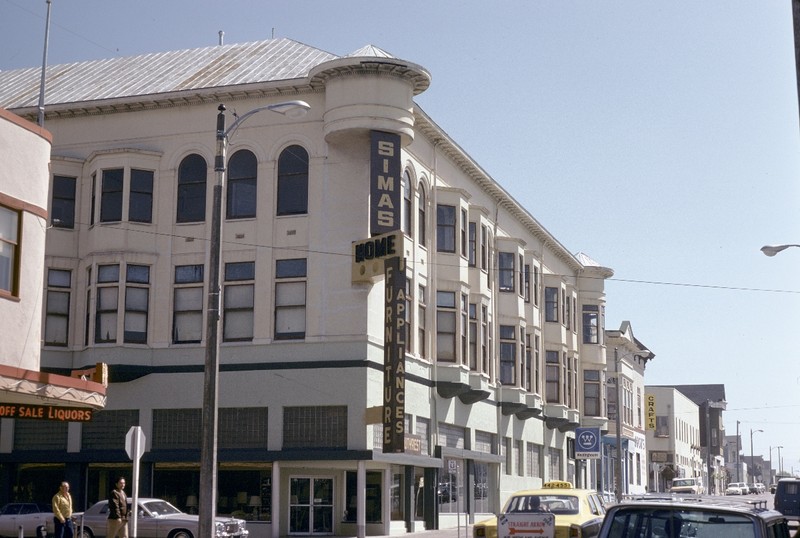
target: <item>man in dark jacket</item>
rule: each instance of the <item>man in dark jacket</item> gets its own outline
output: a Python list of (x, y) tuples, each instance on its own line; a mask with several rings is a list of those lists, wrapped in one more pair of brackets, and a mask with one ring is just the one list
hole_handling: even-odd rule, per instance
[(128, 526), (127, 528), (128, 515), (127, 496), (124, 489), (126, 483), (124, 477), (119, 477), (114, 487), (109, 496), (108, 503), (107, 538), (128, 538)]

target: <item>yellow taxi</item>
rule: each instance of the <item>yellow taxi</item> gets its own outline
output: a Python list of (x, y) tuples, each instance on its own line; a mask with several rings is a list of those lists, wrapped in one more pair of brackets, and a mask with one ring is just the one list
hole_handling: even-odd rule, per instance
[[(572, 483), (564, 481), (552, 481), (544, 484), (541, 489), (525, 490), (514, 493), (505, 504), (501, 513), (506, 514), (533, 512), (533, 505), (539, 506), (538, 511), (549, 512), (555, 516), (555, 538), (584, 538), (598, 536), (605, 512), (604, 504), (595, 490), (574, 488)], [(474, 524), (473, 538), (497, 538), (497, 516)]]

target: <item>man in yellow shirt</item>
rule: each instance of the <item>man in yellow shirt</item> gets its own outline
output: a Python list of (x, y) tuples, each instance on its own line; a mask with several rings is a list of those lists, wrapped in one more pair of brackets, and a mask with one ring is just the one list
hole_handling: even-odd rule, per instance
[(72, 500), (69, 491), (69, 484), (66, 482), (62, 482), (58, 491), (53, 497), (51, 502), (54, 515), (55, 531), (55, 538), (73, 538), (73, 527), (71, 518), (72, 514)]

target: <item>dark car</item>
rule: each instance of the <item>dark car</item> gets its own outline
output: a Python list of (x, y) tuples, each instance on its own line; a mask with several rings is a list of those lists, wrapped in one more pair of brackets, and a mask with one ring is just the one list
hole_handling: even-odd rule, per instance
[(24, 538), (37, 537), (36, 530), (38, 526), (43, 525), (47, 526), (53, 519), (53, 513), (50, 505), (36, 503), (23, 502), (19, 503), (10, 503), (5, 505), (0, 511), (0, 536), (8, 536), (15, 537), (19, 536), (19, 528), (22, 527)]
[(800, 479), (796, 478), (782, 478), (777, 483), (774, 499), (774, 508), (792, 521), (800, 521)]
[(790, 534), (787, 519), (781, 513), (766, 508), (766, 500), (733, 500), (728, 497), (697, 497), (690, 499), (670, 500), (666, 499), (627, 501), (609, 508), (598, 538), (700, 538), (705, 537), (746, 538), (789, 538)]

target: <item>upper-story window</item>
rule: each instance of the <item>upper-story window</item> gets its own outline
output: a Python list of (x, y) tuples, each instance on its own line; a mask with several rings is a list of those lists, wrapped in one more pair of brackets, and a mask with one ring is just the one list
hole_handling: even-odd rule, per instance
[(53, 179), (52, 198), (50, 220), (52, 226), (58, 228), (66, 228), (70, 229), (74, 228), (75, 216), (76, 190), (76, 185), (77, 179), (73, 177), (54, 175)]
[(469, 303), (469, 362), (470, 370), (474, 371), (478, 371), (479, 358), (478, 351), (478, 311), (476, 303)]
[(466, 210), (462, 209), (461, 211), (460, 230), (460, 253), (462, 257), (468, 257), (467, 248), (468, 239), (467, 236), (467, 232), (468, 218)]
[(149, 170), (143, 170), (134, 168), (130, 170), (130, 185), (128, 215), (128, 220), (134, 222), (152, 223), (153, 192), (154, 172)]
[(149, 303), (150, 267), (130, 264), (126, 266), (124, 300), (120, 302), (120, 264), (110, 264), (97, 266), (97, 296), (95, 318), (95, 343), (118, 343), (118, 323), (120, 311), (120, 304), (124, 304), (123, 331), (123, 341), (127, 343), (147, 343), (147, 335)]
[(517, 346), (516, 339), (516, 327), (509, 325), (499, 325), (500, 351), (500, 382), (505, 385), (516, 385), (516, 372), (517, 374), (516, 353)]
[(403, 198), (402, 213), (401, 223), (403, 232), (408, 236), (412, 236), (412, 223), (413, 219), (412, 206), (412, 199), (411, 178), (409, 172), (405, 171), (403, 174), (401, 181), (401, 186)]
[(118, 222), (122, 220), (124, 168), (102, 169), (101, 178), (100, 222)]
[(445, 205), (438, 204), (437, 207), (437, 251), (442, 252), (455, 253), (456, 249), (456, 210), (455, 206)]
[(499, 290), (502, 292), (513, 292), (515, 289), (515, 257), (514, 253), (506, 252), (498, 252), (498, 266)]
[(488, 270), (488, 229), (486, 225), (481, 225), (481, 241), (480, 245), (481, 267), (482, 270)]
[(419, 245), (425, 246), (426, 242), (426, 194), (424, 186), (420, 183), (418, 187), (418, 221), (417, 240)]
[(153, 171), (134, 168), (108, 168), (103, 170), (100, 175), (100, 222), (120, 222), (126, 218), (123, 212), (125, 193), (125, 181), (126, 169), (128, 172), (128, 220), (132, 222), (153, 222)]
[(584, 396), (584, 407), (583, 411), (585, 416), (596, 417), (602, 416), (601, 385), (600, 370), (584, 370), (583, 374), (584, 376), (583, 388)]
[(233, 154), (228, 163), (226, 203), (226, 219), (233, 219), (252, 218), (256, 216), (257, 183), (257, 159), (251, 151), (241, 150)]
[(173, 343), (177, 344), (194, 343), (200, 343), (202, 338), (203, 320), (203, 302), (204, 266), (201, 264), (176, 266), (174, 272), (173, 319)]
[(559, 322), (559, 288), (553, 287), (545, 287), (545, 321), (550, 322)]
[(584, 304), (582, 313), (583, 321), (583, 343), (588, 344), (599, 344), (599, 306), (591, 304)]
[(47, 293), (45, 309), (46, 311), (44, 333), (44, 344), (52, 346), (68, 346), (68, 340), (71, 278), (71, 270), (49, 269), (47, 273)]
[(150, 268), (146, 266), (128, 264), (126, 268), (125, 314), (124, 325), (124, 343), (147, 343), (147, 335), (149, 300)]
[(303, 339), (306, 335), (306, 293), (307, 261), (304, 257), (296, 259), (276, 260), (275, 309), (275, 339)]
[(562, 378), (561, 373), (560, 352), (548, 349), (545, 353), (545, 376), (546, 380), (545, 393), (545, 398), (547, 403), (561, 403), (561, 382)]
[(282, 151), (278, 160), (277, 209), (277, 215), (291, 215), (306, 214), (308, 210), (309, 157), (307, 151), (299, 145), (292, 145)]
[(437, 339), (437, 361), (455, 362), (456, 358), (456, 331), (457, 327), (456, 318), (456, 298), (454, 292), (442, 291), (437, 291), (437, 301), (436, 323)]
[(471, 267), (475, 267), (477, 262), (476, 258), (477, 256), (477, 222), (469, 222), (468, 229), (468, 265)]
[(19, 251), (20, 243), (20, 212), (6, 207), (0, 206), (0, 291), (6, 292), (15, 297), (18, 293), (18, 282), (20, 267)]
[(234, 262), (225, 264), (224, 276), (223, 323), (223, 341), (251, 341), (254, 333), (254, 302), (255, 268), (254, 262)]
[(179, 166), (178, 173), (177, 214), (176, 219), (178, 223), (201, 222), (205, 221), (206, 198), (207, 164), (201, 155), (191, 154), (183, 159)]

